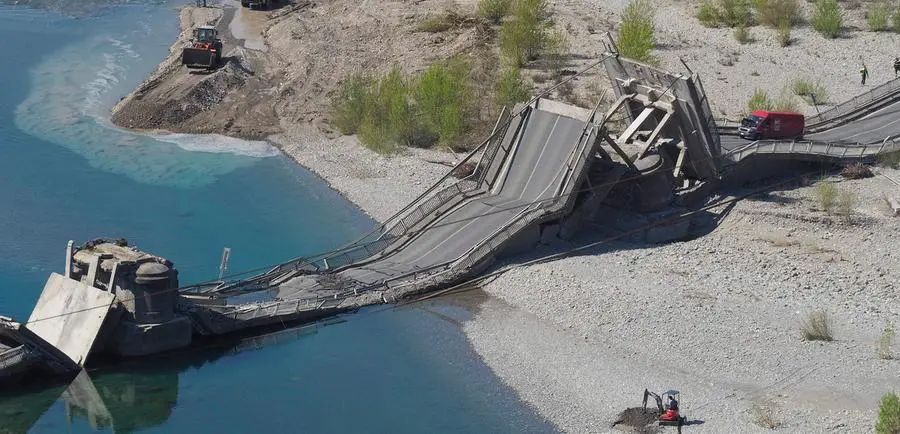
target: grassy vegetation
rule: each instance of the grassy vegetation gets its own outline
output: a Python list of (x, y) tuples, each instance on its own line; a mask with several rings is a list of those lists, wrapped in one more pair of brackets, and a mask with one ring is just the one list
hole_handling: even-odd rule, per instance
[(781, 92), (778, 98), (773, 99), (769, 97), (767, 92), (761, 89), (756, 89), (747, 104), (747, 113), (751, 112), (755, 110), (768, 110), (792, 112), (797, 112), (799, 109), (796, 99), (785, 89)]
[(514, 3), (514, 16), (509, 20), (504, 21), (500, 30), (500, 54), (513, 65), (517, 67), (523, 66), (529, 62), (537, 59), (546, 46), (548, 29), (548, 5), (547, 0), (519, 0)]
[(752, 17), (750, 0), (718, 0), (714, 2), (711, 0), (705, 0), (700, 3), (698, 14), (698, 18), (703, 25), (709, 27), (746, 27), (752, 24)]
[(791, 86), (791, 90), (795, 96), (796, 95), (802, 98), (810, 104), (813, 104), (813, 98), (815, 98), (816, 103), (822, 104), (828, 102), (828, 94), (826, 89), (819, 82), (801, 78), (799, 78), (794, 80)]
[(720, 13), (720, 19), (727, 27), (745, 27), (750, 25), (752, 17), (750, 4), (750, 0), (719, 0), (718, 4)]
[(773, 106), (772, 102), (769, 98), (767, 92), (760, 89), (756, 89), (747, 104), (747, 109), (749, 113), (756, 110), (772, 110)]
[(476, 9), (476, 14), (483, 19), (494, 24), (498, 24), (511, 12), (512, 0), (479, 0)]
[(820, 209), (829, 213), (833, 211), (836, 205), (838, 192), (833, 182), (820, 182), (816, 185), (814, 193), (819, 203)]
[(900, 33), (900, 8), (898, 8), (898, 10), (893, 13), (892, 16), (892, 30), (896, 33)]
[(385, 154), (394, 152), (398, 145), (425, 147), (439, 143), (448, 146), (463, 135), (471, 119), (471, 89), (468, 78), (469, 66), (463, 61), (452, 59), (446, 62), (433, 64), (417, 79), (404, 78), (398, 66), (382, 77), (377, 78), (364, 75), (351, 76), (339, 88), (332, 99), (332, 122), (339, 131), (345, 134), (357, 134), (361, 143), (379, 153)]
[(778, 28), (786, 23), (789, 27), (795, 25), (803, 20), (801, 6), (798, 0), (752, 0), (753, 8), (755, 12), (756, 20), (761, 24), (774, 28)]
[(439, 63), (432, 64), (422, 75), (412, 93), (416, 104), (423, 129), (431, 136), (436, 136), (440, 144), (449, 144), (463, 134), (468, 115), (471, 98), (467, 76), (469, 68), (462, 60), (452, 59), (445, 64)]
[(843, 19), (841, 10), (836, 0), (817, 0), (815, 5), (811, 22), (814, 29), (827, 38), (836, 38), (841, 35), (843, 24)]
[(365, 101), (364, 115), (357, 131), (360, 141), (368, 147), (379, 153), (385, 154), (393, 152), (397, 149), (397, 144), (406, 144), (414, 128), (413, 110), (408, 97), (409, 85), (401, 74), (399, 67), (395, 66), (392, 71), (379, 80), (373, 82), (372, 86), (368, 89)]
[(734, 36), (737, 41), (741, 44), (746, 44), (752, 42), (753, 40), (752, 36), (746, 26), (740, 26), (734, 29)]
[(714, 28), (720, 26), (720, 15), (717, 7), (712, 0), (702, 0), (699, 6), (697, 17), (701, 24), (707, 27)]
[(780, 47), (785, 47), (790, 45), (792, 41), (791, 32), (791, 26), (788, 21), (785, 20), (778, 26), (778, 30), (777, 34)]
[(853, 212), (853, 210), (859, 201), (857, 195), (851, 191), (839, 190), (835, 213), (843, 218), (846, 222), (850, 222)]
[(653, 21), (655, 12), (655, 8), (650, 0), (631, 0), (623, 12), (621, 24), (616, 42), (620, 52), (623, 56), (649, 63), (657, 63), (657, 59), (652, 55), (652, 51), (655, 47), (655, 40), (654, 36), (655, 28)]
[(892, 325), (888, 324), (879, 338), (876, 343), (876, 354), (880, 359), (889, 360), (894, 358), (893, 350), (892, 347), (896, 336), (896, 332)]
[(895, 434), (900, 433), (900, 397), (895, 393), (888, 393), (882, 397), (879, 407), (879, 414), (875, 429), (876, 433), (881, 434)]
[(783, 423), (777, 414), (777, 409), (774, 403), (767, 401), (762, 402), (755, 402), (751, 408), (751, 412), (753, 423), (763, 428), (772, 430), (780, 427)]
[(802, 322), (801, 329), (803, 339), (809, 341), (832, 341), (833, 339), (830, 320), (827, 314), (824, 310), (818, 310), (809, 313), (804, 321)]
[(547, 70), (552, 71), (557, 74), (565, 65), (566, 56), (570, 48), (570, 44), (567, 36), (565, 32), (560, 30), (553, 30), (548, 32), (542, 56), (546, 62), (545, 65)]
[(889, 21), (891, 17), (891, 7), (885, 2), (872, 3), (867, 12), (867, 21), (869, 30), (874, 32), (890, 30), (891, 28)]
[(781, 93), (778, 98), (773, 101), (772, 103), (774, 110), (778, 111), (789, 112), (799, 112), (799, 105), (797, 101), (791, 93), (787, 89), (783, 89)]
[(355, 75), (346, 80), (338, 89), (332, 98), (332, 124), (343, 134), (356, 134), (365, 116), (369, 100), (370, 90), (373, 86), (373, 78), (366, 75)]
[(477, 20), (471, 16), (461, 13), (457, 10), (449, 7), (444, 13), (424, 19), (417, 24), (417, 30), (422, 32), (435, 33), (439, 33), (454, 29), (477, 25)]
[(530, 97), (530, 93), (518, 68), (508, 68), (498, 82), (496, 88), (496, 104), (499, 106), (512, 107), (515, 103), (528, 101)]

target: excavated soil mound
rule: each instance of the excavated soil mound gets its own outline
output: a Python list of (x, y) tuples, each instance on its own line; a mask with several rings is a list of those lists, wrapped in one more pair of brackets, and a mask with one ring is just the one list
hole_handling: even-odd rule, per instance
[(659, 427), (655, 425), (657, 418), (656, 412), (649, 409), (645, 409), (640, 407), (632, 407), (621, 412), (613, 426), (619, 428), (630, 428), (637, 433), (655, 433), (659, 432)]
[[(111, 119), (114, 124), (127, 128), (201, 134), (216, 133), (249, 139), (259, 139), (280, 131), (279, 122), (269, 99), (270, 78), (261, 67), (260, 53), (246, 49), (230, 36), (227, 23), (234, 17), (235, 9), (222, 9), (183, 8), (181, 16), (183, 32), (170, 50), (170, 54), (153, 75), (113, 108)], [(205, 24), (216, 24), (225, 46), (222, 65), (212, 71), (184, 68), (180, 61), (181, 49), (191, 36), (193, 27)]]

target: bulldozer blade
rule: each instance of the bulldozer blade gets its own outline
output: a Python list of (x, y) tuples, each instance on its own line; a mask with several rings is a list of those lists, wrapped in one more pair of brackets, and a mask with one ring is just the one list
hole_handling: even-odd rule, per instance
[(183, 49), (182, 58), (182, 64), (190, 68), (211, 68), (215, 66), (216, 53), (213, 51), (202, 49), (188, 47)]

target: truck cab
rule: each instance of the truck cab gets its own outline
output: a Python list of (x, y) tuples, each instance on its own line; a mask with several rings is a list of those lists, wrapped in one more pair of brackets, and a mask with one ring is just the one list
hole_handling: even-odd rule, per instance
[(802, 138), (805, 125), (805, 120), (803, 114), (792, 112), (781, 112), (762, 110), (755, 110), (741, 121), (739, 132), (740, 137), (751, 140), (774, 139), (797, 139)]

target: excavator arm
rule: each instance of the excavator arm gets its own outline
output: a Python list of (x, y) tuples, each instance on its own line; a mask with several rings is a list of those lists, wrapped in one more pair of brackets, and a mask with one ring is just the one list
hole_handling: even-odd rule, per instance
[(662, 399), (659, 395), (646, 389), (645, 389), (643, 397), (643, 408), (646, 409), (648, 399), (651, 395), (655, 399), (657, 406), (658, 414), (663, 414), (665, 410), (663, 406)]

